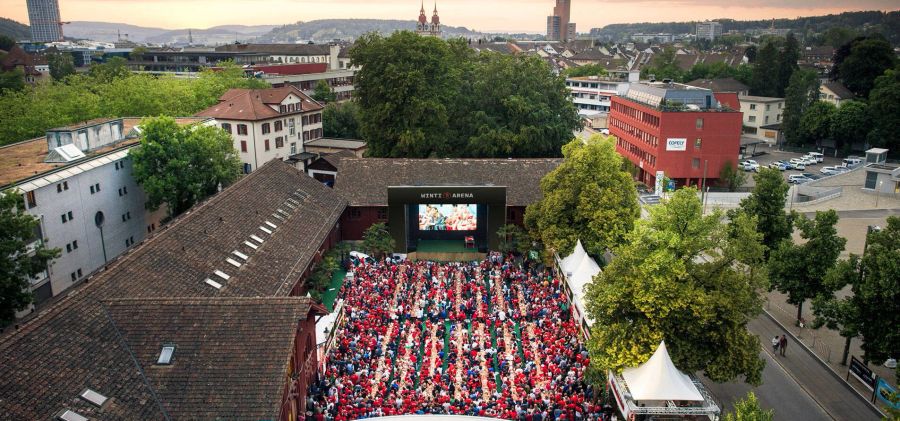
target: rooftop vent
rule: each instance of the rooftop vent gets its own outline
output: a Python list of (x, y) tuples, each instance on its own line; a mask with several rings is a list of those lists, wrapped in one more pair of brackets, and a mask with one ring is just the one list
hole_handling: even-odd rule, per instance
[(232, 252), (234, 255), (245, 261), (249, 260), (248, 259), (248, 256), (244, 254), (237, 250), (236, 250)]
[(108, 399), (107, 397), (91, 389), (88, 388), (81, 392), (79, 396), (85, 400), (99, 407), (103, 405)]
[(206, 280), (205, 278), (205, 283), (217, 289), (221, 289), (223, 285), (219, 283), (208, 278)]
[(64, 410), (57, 416), (58, 420), (67, 421), (87, 421), (89, 419), (77, 413), (70, 410)]
[(157, 363), (159, 365), (167, 365), (171, 364), (171, 361), (173, 357), (175, 346), (173, 345), (163, 345)]

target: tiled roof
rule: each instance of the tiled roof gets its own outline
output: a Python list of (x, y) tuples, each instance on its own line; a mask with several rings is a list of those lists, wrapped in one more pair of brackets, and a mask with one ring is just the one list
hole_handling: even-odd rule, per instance
[(347, 158), (356, 158), (355, 153), (349, 150), (343, 150), (338, 152), (325, 155), (321, 157), (335, 168), (339, 170), (341, 161)]
[(836, 81), (825, 82), (822, 86), (826, 88), (832, 92), (840, 99), (844, 100), (848, 99), (852, 99), (855, 95), (847, 88), (841, 83)]
[(748, 86), (733, 78), (724, 78), (720, 79), (698, 79), (688, 82), (687, 85), (709, 89), (715, 92), (745, 92), (749, 90)]
[(277, 107), (287, 96), (292, 94), (301, 98), (301, 110), (289, 114), (322, 110), (323, 106), (292, 85), (288, 85), (283, 87), (263, 89), (252, 89), (236, 88), (230, 89), (220, 96), (219, 103), (195, 114), (197, 116), (210, 117), (219, 119), (253, 121), (276, 118), (288, 114), (281, 114), (278, 109), (273, 109), (270, 105)]
[(330, 50), (328, 45), (312, 44), (228, 44), (216, 47), (214, 51), (221, 52), (261, 53), (276, 55), (297, 55), (302, 56), (329, 55)]
[(379, 158), (344, 158), (340, 162), (334, 189), (348, 200), (351, 206), (387, 206), (387, 186), (474, 186), (491, 185), (507, 187), (507, 206), (524, 206), (538, 201), (542, 196), (540, 188), (540, 179), (561, 163), (562, 159), (401, 159)]
[[(273, 160), (207, 201), (191, 209), (137, 247), (111, 263), (108, 269), (83, 281), (18, 328), (0, 339), (0, 412), (13, 419), (49, 419), (65, 407), (92, 418), (111, 419), (161, 419), (160, 401), (168, 411), (186, 410), (184, 419), (236, 418), (257, 419), (273, 417), (248, 413), (246, 418), (203, 388), (217, 388), (225, 397), (244, 392), (241, 403), (248, 411), (279, 404), (282, 395), (249, 388), (223, 371), (203, 366), (204, 360), (184, 362), (198, 365), (191, 370), (197, 377), (160, 374), (156, 385), (148, 369), (149, 388), (129, 355), (133, 351), (141, 361), (140, 347), (131, 348), (130, 342), (146, 340), (141, 327), (129, 330), (137, 321), (125, 320), (129, 318), (100, 304), (123, 299), (155, 299), (159, 297), (200, 300), (206, 297), (287, 297), (343, 211), (346, 203), (330, 190), (284, 162)], [(222, 340), (230, 334), (197, 336), (197, 350), (215, 344), (222, 353), (232, 352), (227, 363), (228, 372), (241, 373), (261, 367), (249, 356), (269, 356), (268, 342), (253, 344), (264, 337), (244, 335), (244, 343)], [(268, 334), (267, 320), (248, 322), (225, 309), (220, 317), (200, 323), (178, 318), (184, 311), (171, 314), (173, 330), (217, 328), (242, 332), (252, 328)], [(78, 393), (87, 386), (115, 400), (100, 413), (77, 398)], [(217, 417), (210, 413), (192, 413), (202, 401), (212, 410), (221, 405)], [(220, 290), (205, 283), (210, 278), (223, 285)], [(266, 357), (264, 364), (284, 364)], [(227, 280), (215, 274), (217, 270), (228, 276)], [(204, 328), (193, 325), (205, 323), (213, 325)], [(237, 382), (241, 388), (232, 388), (230, 382)], [(238, 268), (225, 259), (241, 263)], [(176, 358), (187, 355), (176, 350)], [(272, 317), (281, 317), (271, 309)]]

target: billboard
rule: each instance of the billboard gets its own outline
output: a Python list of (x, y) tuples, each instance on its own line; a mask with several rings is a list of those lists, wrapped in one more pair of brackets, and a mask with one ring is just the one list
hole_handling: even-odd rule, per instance
[(849, 367), (849, 372), (867, 387), (871, 390), (873, 390), (876, 383), (876, 379), (873, 371), (862, 362), (854, 356), (851, 356), (851, 359)]
[(667, 138), (666, 143), (666, 151), (686, 151), (687, 138)]
[(477, 229), (477, 205), (473, 204), (418, 204), (418, 224), (419, 230), (426, 231), (473, 231)]

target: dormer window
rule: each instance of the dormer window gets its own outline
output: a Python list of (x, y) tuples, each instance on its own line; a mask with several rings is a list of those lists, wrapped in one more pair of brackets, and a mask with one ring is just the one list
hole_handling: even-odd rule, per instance
[(173, 345), (164, 345), (161, 350), (157, 363), (159, 365), (170, 365), (174, 354), (175, 346)]

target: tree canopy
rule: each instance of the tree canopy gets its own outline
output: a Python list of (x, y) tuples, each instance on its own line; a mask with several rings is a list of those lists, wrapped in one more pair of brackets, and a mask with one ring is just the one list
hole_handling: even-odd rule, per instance
[(874, 85), (875, 79), (883, 74), (887, 70), (893, 68), (897, 63), (897, 58), (890, 43), (880, 35), (875, 35), (868, 37), (860, 37), (851, 41), (841, 49), (842, 54), (836, 53), (834, 66), (836, 70), (832, 76), (842, 81), (845, 86), (853, 93), (867, 99)]
[[(843, 101), (831, 118), (830, 134), (835, 143), (835, 148), (840, 149), (852, 145), (863, 145), (867, 140), (869, 133), (876, 122), (872, 115), (868, 104), (861, 101)], [(879, 119), (883, 118), (879, 115)]]
[(784, 96), (785, 100), (785, 106), (782, 124), (782, 128), (787, 142), (793, 144), (801, 144), (803, 141), (803, 134), (801, 124), (802, 117), (809, 106), (818, 100), (819, 90), (819, 83), (817, 75), (813, 70), (797, 70), (792, 75)]
[(792, 217), (785, 212), (786, 197), (789, 187), (779, 170), (768, 168), (761, 168), (759, 173), (754, 175), (755, 185), (751, 195), (741, 201), (739, 209), (729, 213), (731, 218), (736, 218), (735, 212), (744, 212), (757, 219), (759, 229), (763, 236), (762, 242), (766, 247), (768, 253), (775, 249), (782, 240), (790, 238), (792, 230)]
[(64, 80), (67, 76), (75, 74), (74, 60), (71, 54), (66, 52), (54, 51), (46, 55), (51, 77), (55, 80), (60, 81)]
[(328, 83), (324, 80), (319, 80), (314, 89), (314, 92), (312, 98), (317, 101), (324, 103), (330, 103), (336, 101), (336, 95), (333, 90)]
[(350, 101), (343, 103), (332, 103), (327, 105), (323, 112), (323, 129), (325, 137), (333, 138), (354, 139), (360, 139), (359, 128), (359, 110), (358, 105), (354, 102)]
[(587, 312), (602, 329), (593, 330), (588, 345), (592, 364), (601, 369), (619, 370), (646, 362), (661, 340), (665, 340), (676, 367), (689, 372), (702, 371), (713, 381), (726, 382), (741, 376), (750, 384), (760, 384), (764, 362), (760, 357), (760, 339), (746, 329), (746, 323), (762, 311), (762, 299), (759, 291), (766, 286), (762, 237), (756, 230), (756, 220), (742, 212), (726, 225), (719, 210), (704, 216), (697, 189), (683, 188), (659, 206), (650, 208), (650, 218), (636, 221), (634, 229), (627, 235), (625, 244), (615, 250), (616, 258), (587, 286), (586, 299)]
[(873, 119), (872, 128), (868, 136), (869, 143), (875, 146), (887, 148), (896, 153), (900, 148), (900, 136), (896, 135), (900, 132), (900, 66), (886, 71), (883, 75), (875, 79), (874, 87), (869, 96), (869, 115), (878, 117)]
[(814, 144), (820, 147), (824, 141), (832, 139), (832, 129), (835, 116), (838, 110), (834, 104), (823, 101), (815, 101), (807, 107), (800, 118), (799, 137), (798, 144)]
[(129, 151), (133, 160), (134, 176), (147, 195), (149, 204), (154, 209), (166, 203), (170, 215), (175, 216), (187, 210), (196, 203), (212, 195), (238, 178), (240, 171), (240, 161), (229, 134), (219, 127), (200, 125), (180, 125), (171, 117), (147, 118), (141, 124), (140, 146)]
[(445, 41), (404, 31), (385, 37), (373, 33), (361, 37), (350, 50), (353, 65), (362, 66), (355, 79), (355, 97), (359, 104), (360, 134), (368, 143), (368, 154), (378, 157), (514, 157), (559, 156), (561, 147), (581, 124), (562, 77), (553, 75), (549, 67), (540, 58), (525, 56), (507, 56), (489, 52), (475, 54), (463, 40)]
[(583, 65), (576, 67), (570, 68), (565, 70), (564, 73), (566, 77), (600, 76), (606, 76), (608, 73), (606, 69), (602, 66), (598, 64), (589, 64), (587, 65)]
[(541, 179), (542, 199), (526, 208), (525, 223), (534, 239), (538, 239), (549, 249), (554, 250), (562, 256), (570, 253), (579, 238), (590, 255), (601, 256), (607, 248), (613, 249), (623, 243), (626, 235), (632, 228), (635, 220), (640, 214), (636, 190), (629, 174), (622, 170), (622, 157), (616, 152), (613, 139), (596, 135), (585, 141), (576, 138), (563, 147), (564, 162)]
[(797, 244), (788, 239), (782, 240), (771, 255), (768, 263), (770, 272), (771, 286), (779, 291), (788, 295), (788, 303), (798, 307), (797, 319), (798, 324), (802, 318), (802, 307), (806, 300), (813, 299), (818, 295), (829, 291), (829, 287), (825, 282), (825, 275), (835, 264), (847, 240), (837, 235), (836, 226), (839, 217), (833, 209), (823, 212), (816, 212), (814, 220), (799, 216), (795, 222), (805, 243)]
[(33, 296), (29, 289), (29, 279), (46, 270), (48, 263), (58, 256), (61, 250), (45, 248), (42, 243), (30, 254), (26, 248), (32, 241), (43, 240), (34, 236), (40, 224), (39, 220), (25, 212), (23, 196), (15, 191), (0, 192), (0, 327), (15, 319), (15, 312), (23, 310), (33, 302)]
[(753, 392), (751, 390), (747, 396), (734, 404), (734, 412), (726, 413), (724, 417), (724, 421), (772, 421), (774, 416), (774, 409), (764, 410)]
[(395, 243), (385, 223), (377, 223), (372, 225), (364, 232), (363, 241), (363, 248), (368, 252), (378, 258), (382, 257), (394, 251), (395, 247)]

